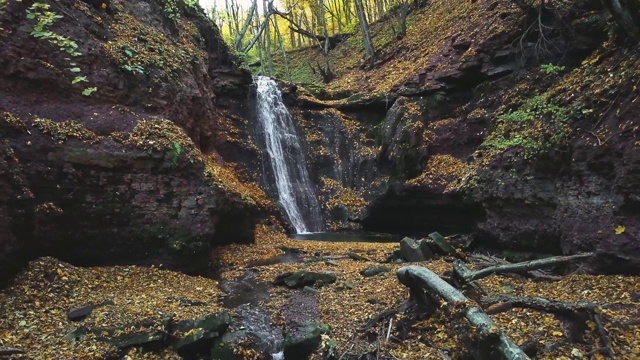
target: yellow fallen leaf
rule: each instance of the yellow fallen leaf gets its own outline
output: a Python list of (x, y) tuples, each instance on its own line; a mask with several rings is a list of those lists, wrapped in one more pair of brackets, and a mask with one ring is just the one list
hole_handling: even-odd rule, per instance
[(552, 335), (559, 337), (563, 336), (563, 333), (559, 331), (554, 331), (553, 330)]
[(624, 226), (620, 225), (615, 228), (615, 234), (618, 235), (619, 235), (625, 232), (625, 230), (626, 230)]

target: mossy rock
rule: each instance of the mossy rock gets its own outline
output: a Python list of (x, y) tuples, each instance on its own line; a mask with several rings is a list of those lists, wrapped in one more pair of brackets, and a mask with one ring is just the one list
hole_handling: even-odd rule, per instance
[(306, 323), (291, 327), (284, 337), (284, 355), (285, 359), (304, 359), (311, 355), (321, 343), (321, 335), (330, 332), (330, 326), (322, 323), (314, 322)]

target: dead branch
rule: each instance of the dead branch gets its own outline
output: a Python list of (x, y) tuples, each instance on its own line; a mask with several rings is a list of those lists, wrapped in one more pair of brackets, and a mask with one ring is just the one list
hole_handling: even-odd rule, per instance
[(471, 271), (463, 262), (456, 260), (453, 265), (454, 275), (456, 278), (463, 281), (463, 283), (468, 283), (488, 276), (493, 274), (508, 273), (520, 273), (569, 262), (579, 259), (591, 257), (594, 253), (586, 253), (584, 254), (580, 254), (568, 256), (559, 256), (511, 264), (499, 265), (486, 268), (476, 271)]
[(480, 301), (482, 305), (487, 306), (502, 303), (509, 303), (513, 307), (528, 308), (556, 314), (567, 315), (573, 315), (577, 313), (587, 313), (596, 311), (598, 307), (596, 304), (589, 302), (582, 301), (568, 302), (552, 300), (540, 297), (523, 297), (507, 295), (501, 295), (497, 296), (484, 298)]
[(363, 327), (358, 330), (359, 332), (363, 332), (367, 331), (377, 324), (378, 323), (384, 321), (389, 318), (397, 314), (399, 310), (395, 309), (388, 309), (377, 315), (369, 320)]
[[(427, 289), (438, 294), (438, 296), (453, 304), (463, 304), (468, 302), (468, 299), (459, 291), (450, 285), (430, 270), (417, 266), (409, 266), (400, 268), (397, 272), (397, 276), (400, 282), (411, 289)], [(479, 330), (483, 338), (482, 341), (486, 342), (502, 354), (503, 358), (513, 360), (526, 359), (530, 359), (516, 344), (501, 331), (491, 318), (475, 306), (470, 306), (465, 309), (465, 316), (474, 327)]]
[[(491, 255), (475, 254), (469, 255), (469, 259), (479, 267), (484, 268), (492, 266), (503, 265), (511, 264), (512, 263), (501, 258)], [(552, 281), (558, 281), (562, 279), (562, 277), (556, 276), (551, 275), (545, 271), (541, 270), (532, 270), (526, 272), (526, 276), (537, 280)]]

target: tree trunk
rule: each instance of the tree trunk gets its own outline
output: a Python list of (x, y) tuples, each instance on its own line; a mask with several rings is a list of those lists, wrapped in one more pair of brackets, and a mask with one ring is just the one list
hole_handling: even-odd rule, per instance
[(242, 41), (246, 33), (248, 28), (252, 21), (254, 12), (255, 12), (257, 5), (257, 0), (253, 0), (249, 11), (241, 29), (237, 32), (235, 39), (234, 46), (237, 51), (243, 50)]
[[(258, 54), (260, 61), (261, 75), (265, 75), (264, 61), (263, 54), (263, 45), (261, 40), (260, 42), (260, 38), (258, 35), (257, 40), (258, 46), (257, 48)], [(254, 13), (254, 17), (255, 29), (256, 34), (259, 34), (260, 30), (260, 25), (258, 12), (257, 11)]]
[(279, 42), (285, 68), (285, 72), (287, 80), (291, 81), (290, 71), (289, 71), (287, 55), (284, 47), (284, 43), (277, 23), (277, 19), (276, 18), (272, 18), (274, 29), (277, 36), (277, 38)]
[(356, 7), (356, 11), (359, 19), (363, 40), (364, 47), (366, 58), (368, 59), (374, 56), (374, 50), (372, 44), (368, 25), (366, 16), (364, 10), (362, 0), (355, 0)]
[(603, 3), (609, 10), (618, 24), (623, 28), (630, 37), (636, 41), (640, 41), (640, 1), (634, 0), (602, 0)]
[[(397, 276), (400, 282), (410, 288), (415, 292), (423, 288), (427, 289), (429, 293), (435, 293), (446, 301), (455, 305), (460, 304), (467, 304), (469, 301), (462, 293), (443, 280), (430, 270), (417, 266), (407, 266), (400, 268), (397, 272)], [(513, 360), (519, 360), (530, 359), (513, 341), (502, 332), (489, 316), (484, 313), (477, 307), (470, 306), (465, 309), (465, 316), (472, 325), (479, 331), (482, 336), (481, 342), (485, 342), (500, 353), (504, 359)]]
[(265, 51), (266, 49), (265, 57), (267, 64), (266, 70), (267, 70), (269, 76), (273, 76), (274, 72), (272, 59), (271, 54), (271, 38), (269, 28), (269, 16), (271, 15), (268, 10), (267, 4), (267, 0), (263, 0), (263, 6), (265, 17), (264, 23), (265, 25), (264, 32), (263, 30), (265, 41)]
[(406, 23), (409, 7), (409, 0), (404, 0), (402, 3), (400, 23), (400, 29), (399, 36), (403, 38), (406, 34), (407, 27)]
[(319, 2), (321, 13), (321, 19), (323, 30), (324, 37), (325, 37), (323, 50), (324, 64), (324, 71), (325, 76), (323, 76), (326, 83), (332, 76), (332, 72), (330, 67), (329, 56), (329, 49), (330, 41), (328, 33), (325, 8), (324, 4), (324, 0), (319, 0)]
[(229, 39), (233, 39), (233, 35), (231, 19), (232, 15), (231, 16), (231, 11), (229, 5), (229, 1), (227, 0), (225, 0), (225, 6), (226, 14), (227, 20), (226, 18), (228, 29), (229, 35)]

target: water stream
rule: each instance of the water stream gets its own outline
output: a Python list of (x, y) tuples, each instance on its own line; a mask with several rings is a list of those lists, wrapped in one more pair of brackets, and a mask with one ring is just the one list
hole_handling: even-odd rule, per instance
[(324, 230), (323, 220), (315, 190), (310, 178), (303, 149), (291, 115), (282, 101), (282, 96), (275, 81), (268, 77), (258, 76), (253, 79), (257, 89), (257, 115), (264, 132), (265, 141), (275, 179), (280, 204), (285, 212), (297, 234), (320, 232)]

